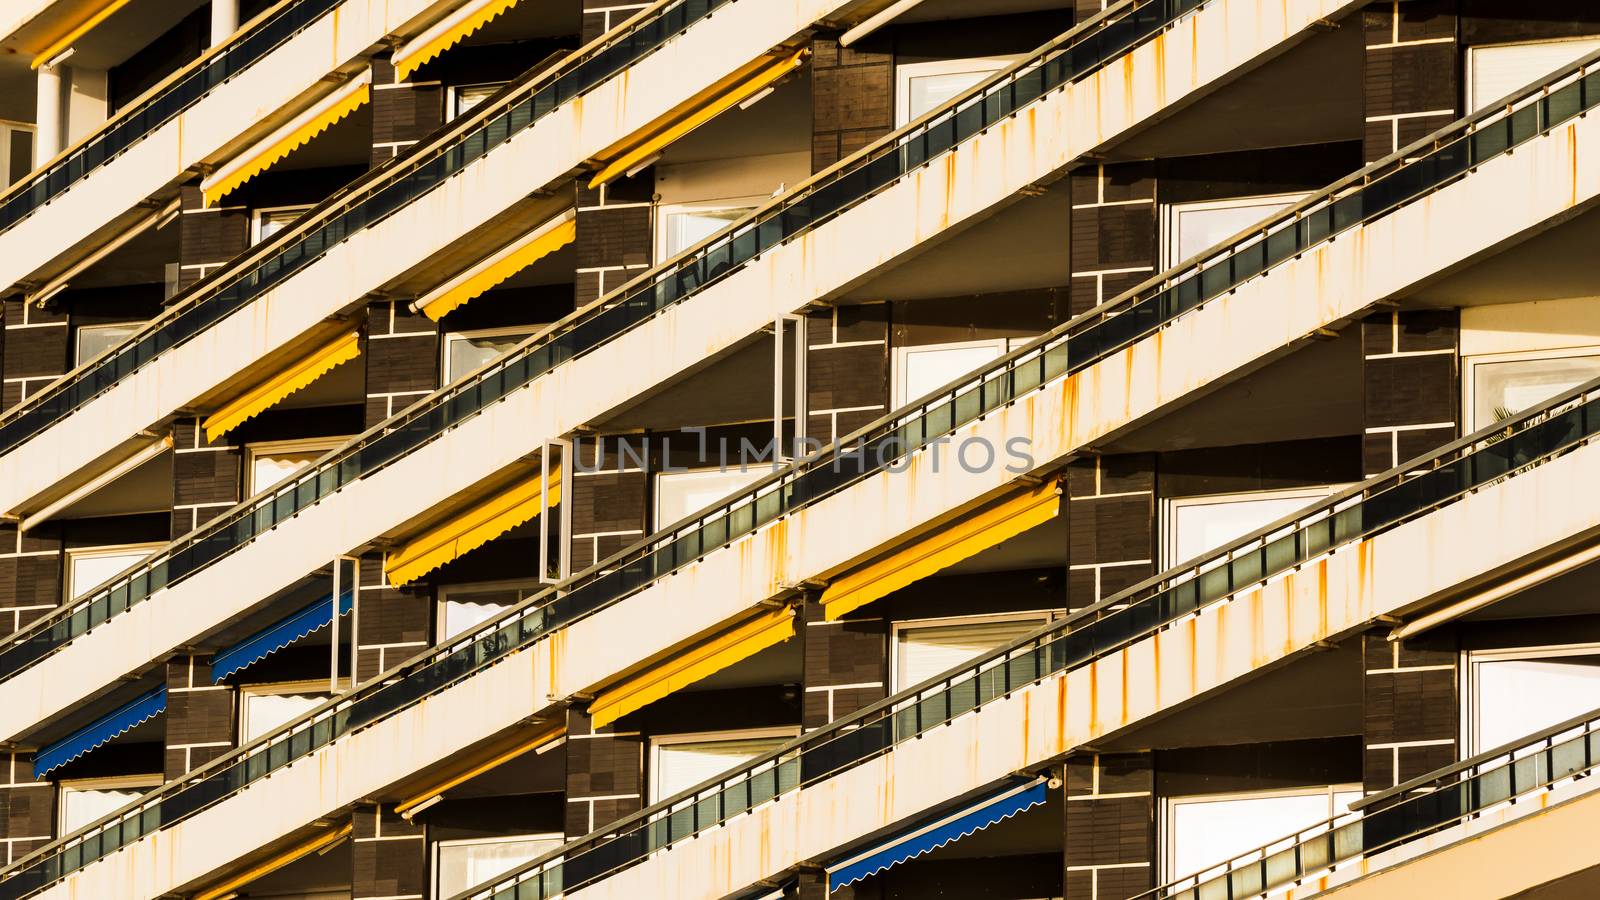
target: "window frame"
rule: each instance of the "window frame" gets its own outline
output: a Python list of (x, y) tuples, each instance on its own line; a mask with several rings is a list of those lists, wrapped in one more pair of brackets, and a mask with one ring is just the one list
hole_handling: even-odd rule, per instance
[(1600, 344), (1533, 350), (1506, 351), (1466, 355), (1461, 356), (1461, 367), (1463, 402), (1464, 434), (1470, 434), (1493, 423), (1476, 421), (1476, 369), (1482, 365), (1553, 360), (1600, 358)]
[(258, 456), (269, 456), (275, 453), (319, 451), (324, 455), (348, 442), (350, 436), (333, 436), (329, 437), (304, 438), (245, 443), (245, 496), (253, 496), (269, 488), (283, 484), (294, 476), (286, 476), (271, 485), (256, 484), (255, 462)]
[(753, 485), (763, 477), (774, 471), (770, 464), (759, 464), (745, 465), (742, 470), (736, 467), (712, 466), (654, 472), (654, 479), (652, 485), (652, 512), (655, 528), (659, 530), (675, 523), (697, 511), (690, 509), (671, 519), (665, 518), (662, 513), (662, 479), (674, 476), (714, 474), (739, 474), (749, 476), (745, 484), (730, 490), (739, 490)]
[(455, 380), (465, 377), (480, 369), (492, 364), (492, 360), (466, 372), (454, 379), (449, 377), (452, 349), (455, 339), (470, 340), (474, 338), (488, 338), (520, 335), (524, 339), (538, 332), (542, 326), (538, 325), (506, 326), (487, 328), (444, 331), (440, 332), (440, 363), (441, 381), (447, 384), (453, 384)]
[[(1353, 793), (1359, 796), (1365, 793), (1364, 787), (1360, 782), (1283, 788), (1269, 788), (1257, 791), (1233, 791), (1205, 794), (1166, 795), (1159, 797), (1158, 818), (1158, 854), (1162, 871), (1158, 880), (1166, 883), (1195, 873), (1176, 871), (1177, 849), (1175, 829), (1177, 807), (1192, 804), (1272, 799), (1324, 795), (1327, 799), (1330, 818), (1335, 815), (1334, 798), (1338, 793)], [(1215, 860), (1211, 866), (1218, 869), (1225, 860)]]
[(1161, 498), (1157, 512), (1160, 541), (1158, 556), (1159, 570), (1165, 571), (1190, 560), (1177, 557), (1176, 549), (1178, 542), (1178, 511), (1187, 507), (1222, 505), (1228, 503), (1248, 503), (1252, 501), (1303, 498), (1306, 502), (1301, 506), (1308, 506), (1317, 500), (1326, 498), (1349, 486), (1349, 482), (1334, 484), (1198, 495), (1187, 495)]
[[(1562, 37), (1487, 43), (1467, 46), (1463, 66), (1462, 96), (1463, 106), (1469, 115), (1488, 106), (1477, 107), (1474, 101), (1475, 86), (1474, 79), (1478, 53), (1483, 51), (1522, 47), (1585, 42), (1595, 42), (1600, 39), (1600, 35), (1567, 35)], [(1521, 106), (1531, 102), (1531, 98), (1517, 105)]]
[[(134, 542), (130, 543), (77, 548), (67, 548), (65, 552), (67, 557), (65, 575), (64, 596), (69, 603), (81, 596), (75, 593), (74, 563), (78, 559), (83, 559), (127, 555), (140, 551), (145, 558), (167, 545), (161, 542)], [(90, 589), (105, 582), (101, 581), (87, 587)], [(124, 569), (133, 566), (136, 562), (130, 562)]]
[(923, 394), (911, 395), (907, 393), (907, 376), (908, 358), (915, 353), (987, 347), (998, 348), (996, 359), (1005, 355), (1011, 347), (1013, 341), (1024, 342), (1029, 338), (1001, 337), (937, 343), (897, 345), (893, 348), (891, 367), (891, 394), (894, 399), (894, 408), (900, 408), (915, 400)]
[(297, 212), (303, 214), (313, 208), (316, 204), (287, 204), (278, 206), (257, 208), (251, 210), (250, 230), (250, 245), (254, 246), (263, 240), (262, 229), (264, 222), (271, 214), (283, 212)]
[(348, 675), (338, 677), (336, 690), (330, 691), (330, 678), (306, 679), (289, 681), (240, 684), (237, 689), (239, 698), (236, 716), (236, 732), (240, 747), (282, 726), (274, 726), (260, 735), (247, 736), (249, 699), (256, 697), (279, 696), (295, 694), (324, 694), (330, 697), (351, 687)]
[(442, 875), (441, 855), (444, 848), (459, 846), (478, 846), (534, 840), (554, 840), (558, 846), (566, 840), (561, 832), (538, 832), (526, 834), (473, 838), (440, 839), (433, 842), (431, 855), (432, 871), (431, 884), (434, 898), (447, 896), (440, 890), (440, 882)]
[(653, 735), (648, 738), (648, 760), (646, 794), (648, 801), (646, 805), (654, 805), (672, 794), (664, 795), (658, 792), (661, 748), (689, 744), (700, 744), (776, 738), (786, 740), (798, 737), (801, 733), (800, 725), (694, 732), (688, 732)]
[[(735, 210), (740, 211), (742, 215), (760, 207), (772, 198), (765, 195), (741, 195), (700, 200), (680, 200), (669, 203), (657, 203), (654, 207), (654, 251), (658, 260), (668, 260), (677, 254), (669, 252), (668, 223), (672, 215), (697, 212), (705, 213)], [(682, 249), (686, 250), (694, 244), (689, 244)], [(737, 220), (730, 220), (730, 226)]]
[[(1289, 207), (1311, 195), (1309, 191), (1293, 191), (1270, 194), (1259, 194), (1204, 200), (1169, 202), (1160, 202), (1158, 196), (1159, 262), (1161, 271), (1175, 267), (1194, 255), (1179, 257), (1180, 230), (1178, 221), (1182, 213), (1188, 211), (1228, 210), (1249, 207)], [(1265, 210), (1259, 218), (1264, 219), (1272, 213)]]
[(68, 791), (89, 792), (135, 788), (159, 789), (164, 783), (164, 774), (158, 773), (94, 777), (57, 780), (55, 820), (59, 835), (65, 835), (85, 826), (69, 829), (66, 821), (67, 807), (65, 795)]
[[(93, 332), (111, 329), (129, 329), (126, 336), (130, 336), (143, 328), (146, 322), (138, 320), (130, 320), (119, 322), (106, 322), (78, 325), (73, 328), (73, 345), (72, 349), (75, 365), (80, 366), (99, 355), (99, 352), (93, 356), (84, 356), (82, 352), (82, 336), (84, 332)], [(120, 340), (108, 346), (115, 346)], [(101, 349), (100, 353), (107, 352)]]
[[(456, 638), (444, 636), (445, 615), (451, 594), (468, 595), (475, 593), (488, 593), (509, 590), (536, 592), (544, 587), (537, 579), (508, 579), (488, 582), (468, 582), (438, 585), (435, 594), (436, 619), (434, 624), (435, 644), (441, 645)], [(505, 607), (509, 609), (524, 597)]]
[(507, 80), (489, 81), (451, 85), (446, 92), (446, 123), (453, 121), (464, 113), (460, 107), (461, 94), (466, 91), (484, 88), (494, 88), (489, 97), (503, 89), (511, 82)]
[(1040, 628), (1063, 613), (1060, 608), (1041, 608), (1036, 610), (1025, 610), (1001, 613), (977, 614), (897, 620), (890, 622), (888, 665), (889, 694), (893, 694), (912, 686), (899, 684), (901, 641), (900, 636), (902, 632), (922, 629), (995, 624), (1017, 621), (1036, 621)]
[[(36, 154), (37, 144), (36, 124), (15, 121), (7, 119), (0, 119), (0, 191), (27, 178), (37, 166)], [(29, 136), (29, 169), (15, 174), (15, 178), (11, 177), (10, 166), (13, 140), (15, 134), (25, 134)]]
[(914, 78), (954, 74), (963, 74), (981, 69), (984, 74), (976, 83), (980, 83), (988, 77), (1022, 59), (1026, 54), (1004, 54), (998, 55), (954, 58), (896, 65), (894, 74), (895, 108), (895, 122), (897, 128), (904, 126), (914, 119), (910, 114), (911, 82)]
[(1458, 684), (1461, 697), (1459, 746), (1463, 749), (1462, 758), (1468, 758), (1494, 748), (1479, 746), (1479, 735), (1481, 731), (1479, 676), (1477, 666), (1484, 663), (1550, 660), (1573, 656), (1600, 656), (1600, 642), (1595, 642), (1461, 651)]

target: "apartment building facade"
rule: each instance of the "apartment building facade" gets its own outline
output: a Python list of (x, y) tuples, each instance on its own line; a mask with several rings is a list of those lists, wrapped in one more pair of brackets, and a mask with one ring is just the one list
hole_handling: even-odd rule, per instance
[(987, 897), (997, 900), (1350, 896), (1591, 897), (1600, 883), (1591, 772), (1600, 762), (1600, 621), (1588, 596), (1600, 519), (1583, 497), (1600, 479), (1600, 290), (1590, 251), (1600, 234), (1600, 13), (1579, 2), (1259, 0), (15, 0), (0, 18), (0, 900), (55, 898)]

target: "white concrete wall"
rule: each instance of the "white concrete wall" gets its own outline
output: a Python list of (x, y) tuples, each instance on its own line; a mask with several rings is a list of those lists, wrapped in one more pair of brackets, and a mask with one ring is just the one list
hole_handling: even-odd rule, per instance
[[(699, 23), (638, 64), (574, 102), (563, 105), (420, 200), (330, 251), (326, 256), (195, 339), (170, 351), (46, 432), (0, 458), (0, 509), (13, 509), (114, 447), (120, 440), (190, 404), (338, 312), (494, 217), (532, 191), (557, 181), (592, 154), (624, 138), (772, 46), (787, 39), (838, 5), (838, 0), (793, 0), (782, 17), (761, 2), (736, 2)], [(93, 216), (89, 207), (136, 201), (132, 194), (116, 202), (74, 189), (58, 205), (84, 204), (74, 215)], [(131, 154), (163, 155), (154, 138), (138, 145)], [(273, 69), (252, 68), (250, 77)], [(0, 261), (8, 257), (0, 243)]]
[[(385, 35), (414, 33), (455, 5), (455, 0), (349, 0), (322, 18), (110, 162), (85, 176), (59, 197), (0, 235), (0, 285), (9, 286), (28, 278), (47, 264), (77, 247), (140, 202), (181, 180), (185, 171), (199, 163), (220, 164), (243, 147), (246, 132), (261, 135), (285, 121), (297, 110), (332, 88), (321, 78), (356, 61)], [(73, 142), (85, 136), (73, 125)]]

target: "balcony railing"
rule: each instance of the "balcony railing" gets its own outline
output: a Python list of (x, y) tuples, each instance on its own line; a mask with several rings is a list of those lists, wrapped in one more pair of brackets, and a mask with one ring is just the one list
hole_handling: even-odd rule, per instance
[(1182, 900), (1238, 900), (1267, 895), (1283, 887), (1336, 871), (1342, 865), (1371, 857), (1415, 839), (1537, 797), (1591, 775), (1600, 764), (1600, 710), (1596, 710), (1360, 801), (1360, 808), (1320, 822), (1206, 870), (1179, 879), (1140, 895), (1136, 900), (1175, 898)]
[[(538, 900), (580, 888), (739, 815), (779, 795), (835, 775), (1026, 686), (1094, 662), (1202, 609), (1335, 550), (1375, 535), (1589, 442), (1600, 430), (1600, 378), (1575, 391), (1346, 490), (1203, 557), (1193, 560), (796, 740), (768, 754), (561, 848), (457, 897)], [(1551, 745), (1564, 766), (1573, 750), (1570, 742)], [(1397, 831), (1416, 820), (1396, 813)], [(1537, 762), (1518, 762), (1517, 777)]]
[[(607, 831), (616, 837), (583, 839), (497, 883), (497, 891), (515, 887), (517, 897), (540, 897), (601, 876), (782, 792), (840, 771), (1021, 686), (1094, 660), (1195, 611), (1345, 545), (1381, 532), (1589, 441), (1600, 428), (1600, 380), (1358, 485), (1217, 551), (1147, 581), (1019, 641), (798, 741), (734, 773), (690, 790)], [(811, 459), (799, 462), (532, 598), (447, 645), (422, 655), (90, 826), (20, 860), (0, 883), (0, 900), (23, 898), (137, 838), (196, 814), (287, 764), (455, 684), (555, 630), (613, 605), (741, 536), (892, 466), (929, 442), (1090, 362), (1068, 360), (1068, 335), (1075, 321), (885, 417)], [(326, 457), (295, 483), (245, 505), (215, 533), (217, 541), (279, 520), (362, 472), (374, 471), (526, 381), (529, 351), (549, 348), (538, 339)], [(145, 570), (118, 580), (111, 590), (130, 589)]]
[(367, 173), (284, 230), (176, 297), (163, 315), (0, 417), (0, 453), (10, 452), (127, 378), (170, 349), (184, 343), (299, 272), (353, 236), (368, 229), (435, 188), (473, 162), (528, 129), (546, 115), (633, 64), (731, 0), (662, 0), (648, 17), (608, 33), (549, 69), (536, 67), (495, 98), (471, 110), (390, 164)]
[(0, 200), (0, 234), (72, 187), (77, 182), (175, 118), (219, 86), (257, 62), (340, 4), (344, 0), (289, 0), (247, 25), (247, 29), (216, 50), (190, 63), (104, 125), (66, 155), (10, 187)]

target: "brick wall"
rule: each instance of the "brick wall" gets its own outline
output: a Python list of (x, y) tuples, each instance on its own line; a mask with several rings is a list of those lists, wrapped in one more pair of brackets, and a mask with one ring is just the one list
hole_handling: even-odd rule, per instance
[(50, 841), (55, 831), (55, 786), (47, 781), (35, 781), (32, 776), (33, 763), (32, 754), (0, 751), (0, 867), (13, 863)]
[(223, 755), (236, 745), (235, 690), (230, 686), (213, 684), (210, 664), (193, 656), (179, 656), (167, 661), (166, 670), (168, 696), (165, 717), (165, 741), (164, 778), (171, 781)]
[(4, 339), (0, 354), (0, 373), (4, 374), (0, 389), (0, 408), (9, 409), (40, 390), (69, 369), (71, 338), (66, 312), (45, 310), (26, 304), (21, 297), (3, 300)]
[(890, 388), (889, 304), (868, 304), (837, 307), (808, 315), (806, 348), (807, 410), (806, 436), (824, 446), (883, 416), (889, 410)]
[(1065, 900), (1124, 900), (1154, 887), (1155, 807), (1152, 753), (1078, 754), (1064, 765)]
[(1362, 322), (1364, 407), (1363, 467), (1367, 475), (1375, 475), (1457, 437), (1460, 421), (1459, 313), (1455, 310), (1391, 311), (1369, 317)]
[(1072, 610), (1089, 606), (1155, 574), (1156, 542), (1155, 495), (1155, 458), (1149, 454), (1079, 458), (1070, 464), (1067, 482), (1067, 506), (1069, 541), (1068, 605)]
[(595, 730), (586, 711), (572, 707), (567, 712), (565, 833), (569, 840), (584, 836), (593, 830), (643, 809), (645, 771), (644, 738), (636, 732), (621, 732), (608, 728)]
[(1460, 725), (1458, 650), (1452, 639), (1431, 636), (1425, 644), (1390, 642), (1384, 632), (1372, 632), (1363, 637), (1364, 683), (1364, 787), (1369, 793), (1383, 790), (1459, 760), (1457, 743)]
[(1369, 5), (1362, 13), (1365, 42), (1364, 71), (1364, 155), (1368, 162), (1379, 159), (1453, 121), (1459, 114), (1458, 16), (1456, 0), (1390, 0)]
[(889, 621), (882, 617), (853, 617), (842, 621), (828, 622), (824, 620), (822, 606), (815, 598), (808, 598), (801, 610), (803, 650), (803, 685), (802, 728), (809, 729), (821, 727), (841, 717), (849, 715), (887, 696)]
[(1156, 180), (1151, 162), (1116, 163), (1081, 166), (1070, 173), (1071, 211), (1070, 248), (1070, 310), (1075, 316), (1128, 290), (1153, 275), (1159, 258), (1156, 243)]
[(382, 553), (370, 553), (359, 560), (359, 590), (356, 601), (359, 605), (359, 632), (356, 636), (357, 647), (356, 682), (365, 681), (419, 652), (430, 644), (433, 599), (426, 581), (397, 589), (388, 586), (383, 568)]
[(214, 206), (206, 209), (198, 182), (180, 187), (180, 209), (178, 290), (184, 290), (228, 262), (248, 248), (250, 241), (250, 211), (242, 206)]
[(444, 124), (444, 86), (438, 81), (396, 82), (394, 69), (389, 59), (376, 57), (372, 62), (372, 135), (371, 166), (375, 168), (394, 158)]
[(842, 49), (834, 37), (817, 37), (812, 40), (811, 66), (813, 115), (812, 170), (817, 173), (895, 129), (895, 62), (893, 54), (855, 47)]
[(63, 557), (64, 546), (58, 525), (49, 523), (25, 533), (20, 533), (15, 524), (0, 524), (0, 635), (16, 631), (41, 618), (60, 605), (62, 597)]
[(581, 306), (610, 293), (651, 266), (653, 257), (653, 219), (654, 169), (647, 169), (630, 178), (623, 178), (591, 190), (581, 178), (576, 189), (575, 240), (575, 301)]
[(379, 301), (368, 304), (362, 357), (365, 367), (366, 429), (376, 425), (440, 387), (440, 337), (437, 325), (423, 314), (410, 312), (407, 301)]
[(646, 450), (642, 435), (623, 438), (586, 438), (577, 443), (575, 457), (580, 464), (573, 470), (572, 492), (570, 512), (571, 530), (571, 571), (576, 573), (636, 542), (643, 537), (649, 524), (648, 503), (650, 475), (646, 468)]
[(651, 4), (637, 0), (582, 0), (583, 15), (581, 27), (581, 41), (586, 44), (632, 17)]
[(230, 442), (228, 435), (220, 436), (216, 443), (208, 443), (198, 417), (185, 417), (173, 422), (173, 503), (171, 535), (176, 539), (234, 506), (243, 498), (243, 448)]
[(428, 895), (428, 849), (425, 826), (420, 819), (414, 823), (405, 821), (388, 804), (361, 804), (354, 810), (351, 851), (351, 900), (421, 900)]

